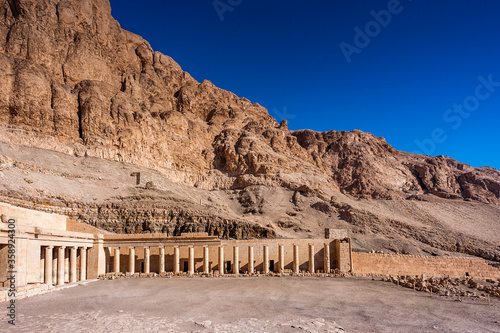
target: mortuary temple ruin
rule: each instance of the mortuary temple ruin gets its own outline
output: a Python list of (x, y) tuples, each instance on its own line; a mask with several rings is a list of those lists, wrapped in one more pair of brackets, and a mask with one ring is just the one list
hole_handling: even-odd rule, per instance
[(91, 280), (108, 275), (142, 276), (171, 275), (204, 276), (275, 274), (298, 275), (302, 274), (327, 276), (331, 274), (375, 275), (403, 274), (459, 277), (472, 276), (483, 278), (500, 278), (500, 270), (489, 265), (482, 259), (472, 258), (431, 257), (352, 252), (350, 239), (344, 230), (326, 229), (324, 239), (285, 239), (281, 238), (242, 240), (224, 239), (204, 233), (187, 233), (174, 237), (163, 234), (112, 234), (82, 223), (72, 221), (66, 216), (42, 212), (0, 203), (1, 222), (0, 227), (0, 282), (4, 283), (0, 291), (0, 299), (6, 298), (11, 283), (18, 289), (27, 291), (44, 286), (48, 289), (58, 286)]

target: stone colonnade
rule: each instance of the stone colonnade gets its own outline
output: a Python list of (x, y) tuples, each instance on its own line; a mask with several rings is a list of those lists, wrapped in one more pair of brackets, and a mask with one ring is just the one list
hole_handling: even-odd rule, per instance
[(66, 283), (74, 283), (87, 280), (87, 247), (68, 246), (54, 246), (42, 246), (42, 255), (43, 265), (41, 266), (42, 270), (43, 283), (50, 285), (63, 285)]
[[(202, 247), (202, 257), (195, 259), (195, 245), (180, 246), (176, 245), (169, 247), (173, 252), (171, 265), (172, 269), (171, 271), (175, 276), (184, 272), (190, 275), (195, 275), (195, 260), (198, 259), (202, 264), (198, 271), (204, 274), (208, 274), (217, 272), (219, 275), (230, 274), (241, 274), (241, 270), (239, 246), (232, 246), (232, 261), (225, 261), (225, 247), (222, 245), (217, 246), (218, 249), (216, 253), (218, 257), (213, 259), (217, 264), (217, 270), (212, 269), (210, 258), (210, 249), (216, 246), (200, 245), (196, 247)], [(112, 246), (114, 254), (112, 273), (123, 273), (130, 274), (143, 273), (147, 274), (151, 273), (151, 246), (136, 246), (144, 249), (143, 269), (136, 269), (136, 247), (128, 246), (128, 267), (122, 270), (120, 266), (121, 259), (120, 257), (124, 252), (122, 247)], [(269, 251), (269, 245), (262, 245), (262, 274), (269, 274), (270, 272), (285, 273), (285, 245), (278, 243), (278, 265), (274, 265), (274, 261), (270, 260)], [(313, 273), (320, 268), (322, 272), (331, 272), (331, 266), (330, 243), (324, 243), (323, 265), (320, 267), (315, 266), (315, 256), (316, 254), (314, 244), (308, 244), (308, 272)], [(166, 251), (166, 246), (159, 246), (157, 251), (158, 255), (158, 271), (154, 273), (162, 274), (167, 272), (165, 255)], [(256, 274), (256, 262), (254, 259), (254, 245), (248, 245), (248, 261), (245, 272), (251, 274)], [(291, 271), (295, 273), (300, 273), (300, 266), (299, 245), (293, 243), (293, 258)], [(184, 268), (181, 272), (181, 259), (180, 252), (182, 248), (187, 248), (187, 261), (184, 262)]]

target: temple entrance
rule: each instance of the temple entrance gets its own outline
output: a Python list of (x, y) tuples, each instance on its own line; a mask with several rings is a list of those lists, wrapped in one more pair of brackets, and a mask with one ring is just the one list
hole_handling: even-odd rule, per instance
[(269, 268), (271, 272), (273, 272), (275, 268), (274, 269), (275, 264), (274, 260), (270, 260), (270, 264)]
[(184, 261), (183, 264), (183, 272), (188, 272), (188, 261)]
[(228, 272), (228, 273), (232, 271), (232, 266), (231, 261), (226, 261), (226, 272)]

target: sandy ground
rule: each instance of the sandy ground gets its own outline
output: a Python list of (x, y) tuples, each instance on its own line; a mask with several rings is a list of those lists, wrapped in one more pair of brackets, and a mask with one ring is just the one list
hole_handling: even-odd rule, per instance
[(494, 299), (489, 307), (484, 299), (466, 299), (462, 303), (446, 297), (433, 297), (385, 282), (354, 278), (330, 278), (263, 277), (259, 278), (167, 278), (106, 280), (17, 301), (17, 324), (14, 329), (4, 318), (0, 324), (0, 332), (331, 332), (500, 332), (500, 300)]

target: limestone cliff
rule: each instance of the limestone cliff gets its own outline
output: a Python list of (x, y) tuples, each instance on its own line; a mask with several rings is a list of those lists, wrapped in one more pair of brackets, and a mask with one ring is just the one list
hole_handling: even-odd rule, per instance
[[(351, 199), (394, 200), (429, 200), (428, 195), (448, 199), (475, 201), (499, 207), (500, 199), (500, 171), (490, 168), (475, 168), (446, 157), (430, 157), (397, 151), (382, 139), (361, 131), (320, 133), (308, 130), (289, 131), (285, 123), (278, 124), (263, 107), (215, 86), (208, 81), (197, 82), (171, 58), (153, 50), (143, 38), (125, 30), (112, 18), (109, 0), (0, 0), (0, 142), (55, 151), (78, 157), (95, 157), (157, 170), (167, 179), (176, 183), (201, 189), (223, 191), (253, 189), (257, 186), (282, 189), (300, 195), (317, 197), (330, 202), (331, 193), (340, 193)], [(278, 234), (285, 234), (285, 226), (301, 227), (293, 212), (282, 212), (288, 214), (270, 219)], [(238, 194), (242, 213), (259, 213), (259, 201), (267, 201), (250, 190), (250, 204), (243, 194)], [(329, 202), (327, 212), (316, 221), (327, 221), (340, 209)], [(354, 223), (351, 217), (339, 213), (339, 220)], [(15, 190), (11, 187), (3, 191), (7, 196), (20, 190), (22, 186)], [(103, 221), (110, 217), (102, 212), (94, 215)], [(35, 191), (27, 197), (44, 197)], [(488, 258), (496, 258), (496, 248)], [(61, 196), (53, 192), (49, 197)], [(490, 222), (497, 226), (500, 220)]]

